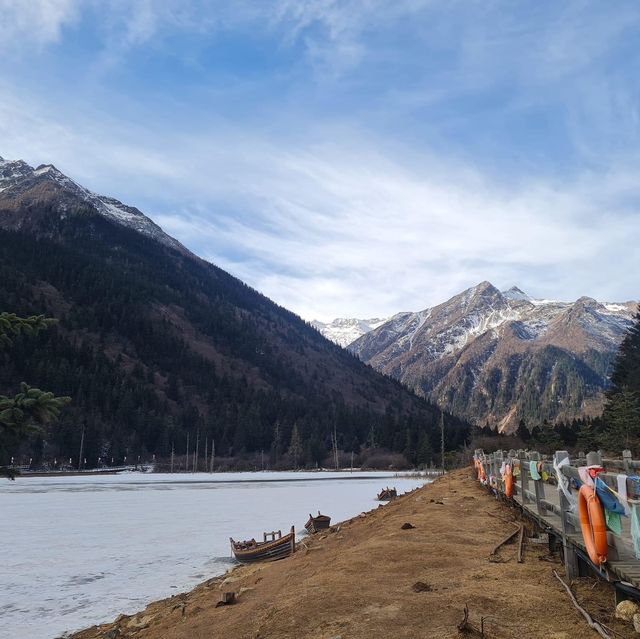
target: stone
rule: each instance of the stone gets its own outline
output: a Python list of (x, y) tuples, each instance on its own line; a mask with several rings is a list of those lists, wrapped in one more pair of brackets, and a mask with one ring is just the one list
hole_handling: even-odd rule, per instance
[(640, 613), (637, 613), (633, 615), (633, 626), (636, 633), (640, 634)]
[(134, 628), (139, 629), (146, 628), (153, 619), (153, 615), (136, 615), (132, 617), (126, 625), (127, 628)]
[(636, 603), (630, 600), (624, 600), (619, 603), (616, 607), (615, 613), (615, 617), (622, 620), (627, 621), (632, 621), (633, 617), (640, 611), (640, 609)]
[(416, 527), (410, 523), (406, 522), (408, 523), (404, 523), (401, 527), (402, 530), (406, 530), (413, 529)]
[(419, 581), (412, 586), (412, 589), (416, 592), (431, 592), (433, 589), (431, 585), (427, 583)]

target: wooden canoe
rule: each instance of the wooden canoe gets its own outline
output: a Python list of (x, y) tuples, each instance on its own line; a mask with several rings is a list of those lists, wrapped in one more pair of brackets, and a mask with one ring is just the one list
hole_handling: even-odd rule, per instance
[(249, 563), (263, 561), (274, 561), (290, 556), (295, 550), (295, 530), (293, 525), (290, 531), (287, 535), (282, 535), (281, 531), (276, 531), (269, 533), (263, 533), (263, 542), (258, 542), (254, 539), (237, 542), (230, 538), (232, 552), (236, 559), (243, 563)]
[(311, 534), (312, 534), (320, 530), (324, 530), (329, 528), (331, 519), (330, 516), (322, 515), (319, 510), (317, 516), (309, 515), (309, 519), (305, 525), (306, 530)]
[(380, 492), (377, 496), (378, 501), (386, 501), (391, 500), (397, 497), (397, 492), (395, 487), (391, 488), (387, 487)]

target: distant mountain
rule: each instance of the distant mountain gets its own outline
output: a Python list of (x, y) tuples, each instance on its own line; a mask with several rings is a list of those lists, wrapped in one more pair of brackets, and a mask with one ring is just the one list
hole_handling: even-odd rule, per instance
[(324, 323), (314, 319), (311, 323), (318, 331), (328, 339), (343, 347), (347, 346), (366, 333), (376, 328), (388, 320), (386, 319), (375, 318), (369, 319), (348, 319), (338, 318), (328, 323)]
[(416, 313), (400, 313), (352, 343), (349, 349), (378, 370), (392, 376), (452, 413), (481, 425), (489, 425), (505, 432), (513, 431), (522, 418), (531, 426), (546, 420), (551, 422), (600, 413), (610, 365), (623, 336), (631, 325), (637, 302), (602, 303), (585, 296), (572, 303), (533, 299), (516, 287), (502, 292), (488, 282), (483, 282), (439, 305)]
[[(24, 162), (0, 160), (0, 294), (2, 309), (24, 315), (41, 312), (60, 319), (59, 325), (33, 338), (16, 338), (10, 353), (0, 351), (0, 394), (13, 392), (20, 380), (73, 398), (60, 423), (43, 439), (35, 438), (22, 452), (32, 456), (77, 458), (81, 434), (84, 429), (84, 454), (91, 465), (97, 458), (122, 460), (124, 456), (184, 454), (188, 436), (192, 453), (198, 440), (200, 455), (215, 438), (217, 458), (257, 456), (272, 465), (294, 459), (303, 464), (320, 464), (330, 451), (332, 430), (337, 429), (339, 449), (358, 452), (361, 446), (372, 445), (405, 454), (414, 462), (419, 446), (423, 452), (438, 446), (438, 409), (329, 341), (294, 314), (282, 308), (222, 270), (193, 255), (137, 209), (87, 190), (50, 165), (33, 168)], [(453, 447), (462, 441), (466, 425), (447, 415), (448, 441)]]

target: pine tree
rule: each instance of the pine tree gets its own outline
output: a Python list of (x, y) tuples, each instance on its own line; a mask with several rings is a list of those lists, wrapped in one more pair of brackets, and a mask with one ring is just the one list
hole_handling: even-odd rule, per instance
[(303, 451), (301, 441), (298, 430), (298, 425), (295, 423), (292, 430), (289, 448), (288, 452), (293, 461), (293, 465), (294, 469), (297, 469), (299, 460)]
[[(53, 393), (30, 387), (24, 381), (20, 386), (20, 392), (12, 397), (0, 395), (0, 464), (7, 464), (10, 445), (15, 445), (27, 436), (41, 431), (41, 426), (57, 419), (63, 406), (70, 401), (70, 397), (55, 397)], [(33, 336), (56, 321), (40, 315), (23, 318), (3, 311), (0, 315), (0, 351), (13, 345), (12, 337), (22, 333)], [(0, 475), (13, 479), (16, 473), (5, 466), (0, 465)]]
[(433, 453), (431, 443), (429, 439), (428, 435), (425, 431), (421, 436), (418, 448), (417, 455), (417, 461), (418, 465), (425, 467), (429, 465), (432, 460)]
[(604, 434), (604, 440), (608, 447), (615, 450), (621, 450), (625, 448), (637, 449), (640, 444), (640, 307), (634, 318), (634, 323), (619, 347), (611, 377), (612, 388), (607, 392), (607, 399), (603, 415), (606, 426)]

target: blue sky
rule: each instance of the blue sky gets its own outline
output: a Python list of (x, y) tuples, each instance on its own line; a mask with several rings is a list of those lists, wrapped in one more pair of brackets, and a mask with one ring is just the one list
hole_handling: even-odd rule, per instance
[(570, 300), (586, 294), (607, 301), (637, 300), (640, 234), (640, 5), (636, 2), (531, 2), (399, 0), (266, 0), (223, 2), (196, 0), (0, 0), (0, 156), (53, 164), (89, 188), (136, 205), (195, 252), (226, 269), (309, 320), (347, 316), (372, 317), (428, 307), (484, 279), (504, 288), (516, 284), (532, 295)]

